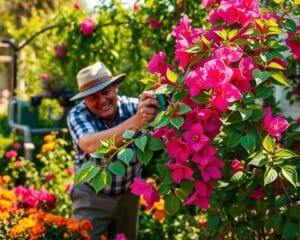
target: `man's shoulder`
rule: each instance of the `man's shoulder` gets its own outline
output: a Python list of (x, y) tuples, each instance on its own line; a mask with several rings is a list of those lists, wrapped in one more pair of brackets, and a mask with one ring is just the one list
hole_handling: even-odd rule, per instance
[(83, 114), (84, 112), (88, 113), (88, 109), (85, 103), (83, 102), (85, 101), (82, 101), (80, 102), (73, 107), (69, 112), (68, 114), (68, 118), (69, 118), (72, 116), (80, 114), (78, 113)]

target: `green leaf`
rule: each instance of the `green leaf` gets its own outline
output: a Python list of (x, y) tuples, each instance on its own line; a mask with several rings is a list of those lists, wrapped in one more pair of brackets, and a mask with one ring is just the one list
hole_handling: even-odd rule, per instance
[(145, 149), (146, 144), (147, 145), (148, 140), (148, 136), (144, 135), (144, 136), (137, 138), (135, 141), (136, 146), (142, 151), (146, 150)]
[(288, 181), (289, 181), (296, 189), (298, 180), (297, 177), (297, 172), (295, 167), (290, 165), (286, 165), (281, 168), (281, 172), (284, 178)]
[(90, 154), (91, 157), (96, 158), (103, 158), (104, 156), (104, 154), (98, 151), (95, 152)]
[(256, 93), (257, 97), (259, 97), (263, 99), (265, 99), (271, 96), (272, 94), (272, 89), (270, 88), (260, 86), (256, 89)]
[(282, 240), (283, 239), (293, 239), (297, 238), (298, 234), (298, 224), (297, 224), (293, 222), (287, 222), (284, 227), (283, 230)]
[(220, 219), (219, 217), (214, 215), (208, 214), (208, 218), (207, 223), (208, 227), (212, 228), (216, 228), (219, 224), (220, 223)]
[(243, 94), (243, 99), (244, 103), (254, 103), (255, 99), (252, 93), (250, 92), (246, 93)]
[(188, 198), (188, 194), (183, 190), (180, 188), (176, 188), (175, 191), (176, 196), (182, 201), (184, 201)]
[(283, 21), (281, 23), (284, 28), (294, 33), (296, 32), (297, 28), (296, 24), (293, 20), (288, 18), (289, 19), (286, 19)]
[(190, 53), (192, 54), (197, 53), (201, 51), (201, 48), (198, 46), (192, 46), (190, 47), (186, 49), (185, 48), (185, 52)]
[(193, 192), (194, 184), (193, 182), (185, 179), (183, 179), (180, 185), (180, 188), (188, 195), (192, 193)]
[(236, 172), (236, 173), (232, 175), (231, 180), (234, 182), (240, 182), (243, 178), (245, 176), (244, 172), (240, 171)]
[(270, 73), (266, 71), (262, 72), (261, 70), (257, 69), (256, 68), (253, 72), (253, 76), (257, 86), (264, 82), (265, 81), (270, 77)]
[(174, 92), (173, 97), (175, 101), (182, 101), (185, 97), (187, 94), (185, 90), (176, 90), (176, 92)]
[(170, 175), (171, 170), (165, 165), (167, 164), (157, 164), (157, 169), (159, 173), (160, 176), (166, 176)]
[(197, 103), (206, 103), (210, 101), (210, 95), (204, 92), (202, 92), (196, 96), (192, 97), (192, 100)]
[(245, 35), (256, 36), (260, 36), (260, 33), (258, 29), (250, 28), (252, 29), (248, 29), (244, 34)]
[(153, 156), (153, 151), (149, 149), (146, 148), (144, 151), (144, 152), (139, 149), (137, 149), (137, 157), (142, 163), (143, 164), (146, 166), (148, 165)]
[(275, 62), (272, 62), (268, 64), (267, 67), (270, 68), (284, 70), (285, 68), (281, 65), (280, 64)]
[(155, 93), (158, 94), (169, 94), (173, 92), (173, 90), (172, 86), (171, 86), (168, 84), (164, 84), (162, 85), (155, 90)]
[(266, 185), (270, 183), (271, 183), (277, 179), (278, 175), (277, 171), (273, 168), (272, 167), (268, 167), (266, 170), (266, 171), (264, 175), (264, 185)]
[(268, 161), (267, 157), (262, 153), (261, 152), (257, 154), (248, 164), (249, 165), (258, 166), (256, 167), (261, 167), (265, 165)]
[(108, 168), (111, 172), (112, 173), (116, 175), (124, 177), (125, 175), (125, 167), (121, 162), (117, 161), (115, 162), (113, 162), (109, 164)]
[(238, 134), (234, 133), (232, 134), (227, 138), (226, 145), (229, 148), (233, 148), (239, 145), (240, 143), (240, 138), (242, 137)]
[(260, 52), (260, 57), (262, 60), (262, 61), (266, 63), (266, 62), (270, 62), (271, 61), (273, 57), (272, 54), (271, 54), (267, 52), (262, 52), (261, 54)]
[(274, 138), (269, 135), (265, 135), (267, 136), (263, 139), (263, 143), (262, 143), (265, 150), (266, 150), (270, 153), (273, 153), (275, 150), (275, 142)]
[(240, 110), (238, 110), (241, 116), (243, 121), (247, 120), (252, 114), (252, 110), (247, 110), (240, 108), (238, 109)]
[(180, 206), (180, 201), (175, 195), (171, 194), (165, 197), (165, 202), (166, 212), (167, 210), (168, 214), (173, 215), (179, 210)]
[(159, 112), (156, 117), (154, 121), (154, 125), (156, 129), (157, 128), (168, 125), (169, 121), (169, 118), (165, 112)]
[(295, 157), (299, 157), (299, 155), (298, 155), (292, 151), (288, 149), (282, 148), (278, 149), (275, 152), (275, 157), (284, 158), (282, 159), (287, 159)]
[(97, 166), (96, 166), (92, 168), (91, 168), (89, 172), (88, 172), (86, 177), (85, 180), (85, 181), (89, 181), (95, 177), (101, 169)]
[(96, 193), (103, 189), (106, 186), (110, 186), (112, 181), (112, 179), (111, 174), (104, 170), (99, 172), (98, 172), (96, 176), (93, 178), (92, 183), (93, 188), (95, 189)]
[(288, 81), (285, 76), (284, 77), (281, 73), (277, 72), (270, 72), (272, 78), (279, 84), (284, 86), (291, 87)]
[(182, 104), (182, 106), (181, 104), (177, 113), (181, 115), (182, 115), (188, 112), (192, 111), (192, 110), (188, 105), (184, 104)]
[(128, 166), (134, 155), (133, 150), (129, 148), (125, 148), (125, 149), (120, 150), (117, 155), (118, 159), (119, 159), (123, 162)]
[(264, 110), (262, 109), (253, 109), (252, 115), (251, 115), (250, 119), (254, 121), (257, 121), (261, 119), (265, 114)]
[(122, 134), (124, 135), (122, 135), (124, 139), (130, 139), (135, 135), (135, 131), (131, 130), (127, 130)]
[(182, 125), (184, 121), (184, 118), (182, 117), (178, 117), (176, 118), (172, 118), (170, 119), (170, 123), (177, 129), (179, 129)]
[(150, 138), (147, 144), (147, 148), (148, 148), (153, 151), (158, 151), (164, 149), (165, 146), (163, 141), (160, 139), (154, 138)]
[(256, 138), (254, 134), (249, 132), (248, 134), (241, 137), (240, 141), (243, 148), (249, 153), (251, 153), (255, 148), (257, 142)]
[(96, 163), (92, 161), (87, 161), (89, 162), (84, 163), (77, 172), (74, 179), (74, 185), (78, 184), (78, 183), (86, 181), (86, 177), (87, 178), (90, 171), (96, 167)]
[(166, 183), (161, 183), (158, 187), (158, 191), (159, 195), (160, 195), (164, 196), (168, 194), (171, 188), (171, 187), (165, 184)]
[(168, 68), (167, 71), (166, 76), (167, 74), (167, 78), (170, 82), (175, 83), (176, 83), (178, 79), (178, 75), (174, 72)]

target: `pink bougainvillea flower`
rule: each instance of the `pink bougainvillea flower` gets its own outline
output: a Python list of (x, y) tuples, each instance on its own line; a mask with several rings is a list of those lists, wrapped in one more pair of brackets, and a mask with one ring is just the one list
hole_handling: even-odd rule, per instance
[(6, 152), (5, 155), (6, 158), (13, 158), (18, 156), (18, 152), (14, 150), (10, 150)]
[(67, 169), (67, 173), (69, 176), (73, 175), (75, 171), (74, 168), (75, 167), (70, 167), (70, 165)]
[(45, 73), (44, 73), (40, 75), (40, 79), (43, 80), (47, 80), (49, 78), (49, 74)]
[(208, 164), (211, 158), (215, 156), (216, 152), (216, 149), (212, 146), (208, 144), (199, 151), (195, 153), (193, 153), (192, 157), (192, 161), (197, 164), (200, 164), (204, 166)]
[(202, 125), (198, 123), (191, 126), (189, 130), (184, 133), (183, 136), (192, 151), (197, 152), (205, 145), (208, 143), (209, 139), (203, 132), (203, 130)]
[(281, 133), (285, 131), (289, 126), (289, 124), (287, 120), (281, 116), (280, 115), (278, 116), (272, 117), (271, 107), (266, 107), (265, 109), (265, 113), (266, 113), (263, 119), (263, 127), (267, 132), (268, 134), (277, 138), (277, 140), (280, 140), (281, 138)]
[(153, 29), (156, 29), (160, 27), (161, 25), (161, 24), (160, 20), (157, 20), (152, 17), (149, 19), (148, 18), (148, 22), (149, 26)]
[(196, 69), (190, 72), (187, 76), (185, 80), (185, 83), (188, 87), (189, 85), (189, 92), (191, 96), (195, 96), (200, 93), (203, 88), (204, 90), (203, 84), (205, 80), (206, 82), (206, 71), (202, 68), (196, 68)]
[(133, 6), (133, 11), (135, 11), (135, 12), (139, 10), (141, 6), (142, 5), (138, 2), (135, 2)]
[(118, 233), (114, 239), (115, 240), (127, 240), (127, 238), (125, 234), (123, 233)]
[(193, 170), (187, 166), (183, 164), (179, 163), (174, 163), (168, 162), (167, 165), (171, 170), (172, 168), (172, 179), (173, 179), (175, 183), (180, 184), (182, 180), (182, 179), (186, 179), (190, 180), (192, 178), (193, 174)]
[(233, 159), (231, 162), (232, 171), (231, 173), (232, 175), (239, 171), (243, 170), (244, 168), (244, 166), (241, 161), (237, 159)]
[(198, 55), (189, 53), (185, 50), (192, 46), (187, 40), (188, 39), (180, 39), (176, 41), (175, 49), (176, 47), (175, 54), (175, 61), (177, 61), (180, 63), (178, 64), (181, 69), (185, 69), (191, 61), (197, 57), (197, 56)]
[(214, 156), (209, 159), (208, 163), (204, 164), (204, 162), (200, 162), (198, 165), (199, 170), (200, 169), (203, 180), (205, 182), (209, 181), (211, 179), (221, 179), (221, 177), (222, 177), (220, 168), (223, 168), (225, 164), (220, 160), (216, 157)]
[(257, 68), (257, 64), (253, 61), (252, 57), (248, 56), (250, 57), (242, 58), (241, 61), (239, 63), (240, 76), (245, 80), (249, 81), (253, 79), (253, 71)]
[(171, 82), (167, 80), (166, 74), (168, 69), (172, 70), (173, 68), (173, 66), (172, 65), (165, 62), (166, 54), (165, 52), (161, 52), (154, 54), (151, 60), (148, 62), (147, 67), (150, 73), (154, 74), (155, 73), (159, 73), (163, 80), (162, 83), (164, 84), (169, 83)]
[(239, 61), (241, 58), (243, 54), (243, 50), (237, 45), (232, 45), (230, 46), (222, 46), (215, 50), (212, 55), (212, 58), (217, 58), (221, 59), (227, 64)]
[(288, 32), (288, 36), (286, 40), (286, 43), (289, 48), (290, 48), (291, 52), (293, 55), (294, 59), (300, 59), (300, 26), (298, 26), (297, 29), (296, 33)]
[(240, 69), (236, 68), (234, 69), (233, 70), (234, 74), (231, 80), (231, 82), (234, 86), (238, 88), (238, 89), (241, 93), (245, 93), (250, 91), (252, 90), (252, 86), (251, 86), (250, 82), (241, 75)]
[(201, 109), (198, 113), (198, 119), (202, 121), (203, 124), (202, 124), (204, 131), (205, 134), (211, 139), (213, 139), (220, 131), (220, 129), (222, 125), (221, 119), (221, 115), (219, 111), (215, 111), (210, 109)]
[(80, 9), (81, 7), (79, 3), (74, 3), (73, 6), (75, 9)]
[(55, 179), (55, 176), (54, 175), (49, 173), (49, 174), (46, 175), (46, 179), (49, 181), (51, 181)]
[(92, 35), (96, 27), (94, 21), (91, 17), (88, 17), (84, 19), (80, 24), (81, 30), (84, 36), (88, 36)]
[(264, 189), (261, 187), (260, 187), (256, 189), (251, 192), (250, 197), (251, 197), (257, 200), (262, 199), (265, 197)]
[(223, 60), (219, 59), (212, 59), (204, 64), (204, 68), (206, 72), (206, 78), (204, 84), (203, 82), (203, 87), (206, 89), (211, 88), (215, 88), (215, 87), (229, 82), (233, 74), (233, 70), (225, 64)]
[(215, 87), (211, 99), (211, 106), (223, 112), (227, 110), (229, 103), (233, 102), (240, 99), (241, 97), (241, 92), (232, 84), (229, 83), (221, 85)]
[(145, 200), (147, 204), (147, 205), (146, 209), (148, 210), (152, 208), (154, 203), (157, 202), (159, 202), (160, 198), (160, 197), (156, 188), (142, 179), (138, 178), (134, 178), (134, 182), (131, 184), (130, 188), (132, 193), (138, 195), (143, 195), (143, 197)]
[(21, 147), (21, 143), (17, 142), (13, 143), (13, 148), (16, 149), (20, 149)]
[(65, 186), (65, 190), (68, 192), (70, 192), (72, 188), (73, 184), (72, 186), (72, 183), (67, 183)]
[(172, 141), (169, 141), (166, 145), (168, 151), (169, 157), (173, 158), (177, 161), (184, 164), (189, 157), (190, 153), (190, 149), (187, 143), (177, 138)]
[(195, 183), (194, 188), (195, 186), (195, 191), (186, 201), (183, 205), (185, 206), (188, 205), (195, 204), (200, 208), (204, 209), (208, 209), (209, 205), (209, 198), (210, 198), (212, 193), (213, 183), (210, 182), (206, 184), (198, 180)]
[(58, 44), (54, 46), (54, 50), (56, 58), (57, 57), (64, 57), (66, 54), (67, 45), (65, 44)]

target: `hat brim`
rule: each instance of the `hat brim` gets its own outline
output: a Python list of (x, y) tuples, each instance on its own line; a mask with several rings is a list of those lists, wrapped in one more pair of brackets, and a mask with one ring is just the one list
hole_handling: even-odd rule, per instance
[(71, 101), (77, 100), (82, 98), (93, 94), (99, 91), (100, 91), (108, 86), (113, 83), (117, 83), (118, 84), (122, 82), (125, 79), (126, 75), (127, 74), (121, 74), (116, 76), (111, 79), (101, 83), (93, 87), (79, 93), (73, 96), (70, 100)]

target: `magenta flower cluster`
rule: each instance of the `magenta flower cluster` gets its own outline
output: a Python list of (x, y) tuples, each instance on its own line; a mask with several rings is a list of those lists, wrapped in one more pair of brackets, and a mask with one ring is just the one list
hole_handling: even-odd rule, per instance
[(22, 186), (18, 186), (14, 188), (14, 192), (16, 196), (20, 199), (21, 204), (24, 205), (21, 207), (34, 208), (42, 208), (45, 206), (50, 209), (54, 209), (56, 205), (56, 198), (54, 195), (43, 189), (39, 190), (35, 190), (32, 186), (28, 188), (26, 188)]

